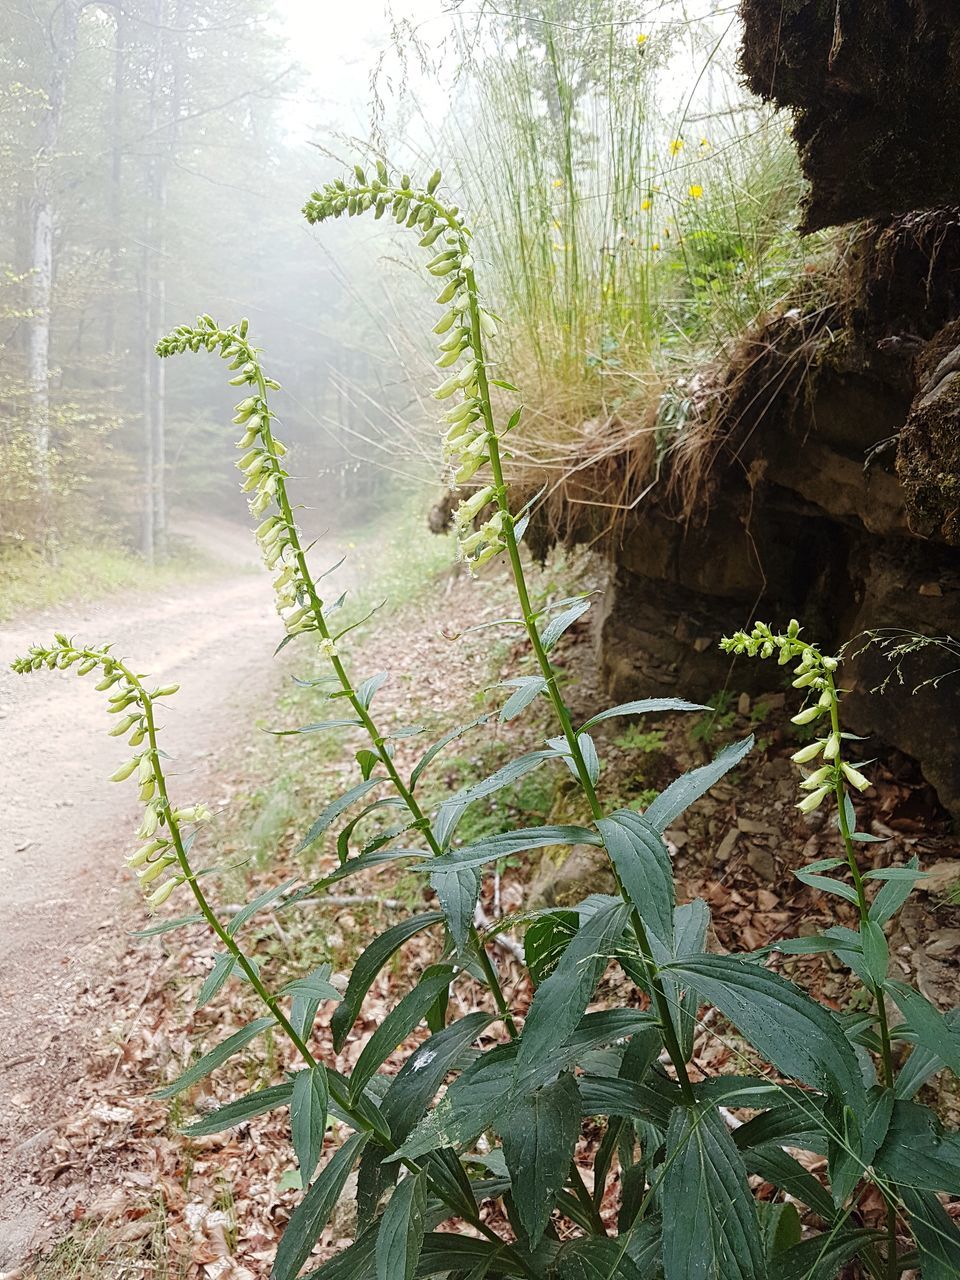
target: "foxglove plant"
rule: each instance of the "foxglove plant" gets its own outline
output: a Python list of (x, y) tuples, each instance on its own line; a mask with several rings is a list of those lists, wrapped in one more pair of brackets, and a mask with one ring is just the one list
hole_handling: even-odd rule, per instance
[[(95, 670), (137, 753), (114, 777), (137, 779), (145, 809), (141, 848), (130, 858), (155, 901), (185, 885), (223, 948), (199, 998), (209, 1001), (233, 974), (244, 974), (267, 1012), (219, 1044), (159, 1092), (171, 1097), (199, 1081), (271, 1027), (288, 1036), (304, 1068), (201, 1118), (186, 1132), (212, 1134), (276, 1107), (289, 1107), (293, 1142), (306, 1191), (279, 1246), (272, 1275), (287, 1280), (299, 1275), (356, 1166), (358, 1223), (356, 1243), (309, 1273), (310, 1280), (515, 1277), (574, 1280), (829, 1280), (851, 1265), (883, 1280), (919, 1265), (924, 1280), (960, 1275), (960, 1234), (936, 1193), (960, 1194), (960, 1133), (943, 1131), (935, 1112), (912, 1101), (921, 1085), (944, 1066), (960, 1073), (959, 1022), (889, 975), (885, 927), (921, 876), (917, 863), (862, 870), (856, 853), (874, 838), (859, 831), (849, 791), (870, 785), (858, 766), (846, 759), (837, 661), (801, 639), (798, 623), (779, 634), (763, 624), (722, 642), (729, 652), (796, 663), (795, 681), (813, 700), (795, 719), (825, 731), (793, 758), (813, 770), (801, 784), (801, 810), (835, 803), (843, 854), (796, 872), (802, 882), (856, 906), (859, 929), (838, 926), (743, 957), (706, 952), (709, 909), (700, 899), (679, 905), (664, 830), (750, 751), (749, 738), (669, 785), (642, 814), (605, 803), (593, 727), (613, 717), (698, 709), (681, 699), (644, 699), (608, 708), (577, 727), (562, 695), (550, 652), (590, 603), (579, 597), (539, 610), (532, 603), (520, 550), (527, 514), (512, 512), (503, 469), (503, 438), (518, 424), (519, 410), (498, 430), (491, 401), (486, 344), (496, 336), (496, 321), (478, 291), (470, 232), (458, 210), (438, 199), (439, 173), (422, 189), (379, 166), (369, 183), (362, 170), (315, 193), (304, 210), (310, 221), (388, 211), (434, 252), (428, 270), (443, 279), (440, 368), (451, 371), (435, 394), (446, 403), (444, 451), (457, 483), (477, 485), (457, 509), (460, 551), (474, 571), (505, 553), (538, 672), (513, 681), (499, 716), (514, 719), (539, 698), (549, 702), (560, 733), (427, 813), (417, 788), (431, 762), (471, 725), (452, 728), (405, 775), (371, 709), (383, 674), (355, 683), (344, 662), (336, 603), (325, 605), (295, 522), (268, 392), (276, 390), (242, 324), (222, 329), (208, 315), (162, 339), (158, 352), (217, 351), (248, 393), (237, 409), (241, 471), (288, 641), (307, 634), (330, 671), (328, 698), (351, 709), (301, 731), (364, 731), (370, 744), (356, 753), (360, 780), (319, 814), (300, 847), (309, 846), (342, 820), (335, 868), (306, 893), (399, 859), (422, 871), (439, 904), (370, 940), (340, 993), (326, 967), (273, 992), (238, 939), (255, 912), (280, 901), (292, 909), (302, 893), (277, 885), (224, 922), (207, 898), (182, 829), (207, 818), (203, 807), (176, 808), (167, 792), (152, 707), (172, 689), (152, 691), (108, 649), (82, 649), (62, 635), (14, 664), (24, 672), (48, 666)], [(571, 910), (528, 912), (496, 924), (524, 929), (525, 972), (507, 995), (474, 920), (483, 869), (510, 854), (576, 842), (605, 849), (617, 891), (591, 895)], [(456, 846), (456, 828), (471, 804), (539, 768), (561, 764), (577, 779), (590, 825), (530, 826)], [(317, 1009), (331, 1002), (333, 1048), (342, 1050), (375, 978), (410, 937), (433, 935), (435, 958), (368, 1039), (348, 1076), (314, 1050)], [(770, 968), (774, 954), (832, 952), (868, 989), (870, 1009), (838, 1017)], [(724, 1015), (772, 1071), (710, 1077), (697, 1063), (698, 1009), (706, 1003)], [(352, 852), (363, 816), (385, 805), (405, 810), (402, 822)], [(588, 1008), (611, 965), (622, 973), (623, 1005)], [(318, 1171), (330, 1116), (354, 1131)], [(863, 1220), (871, 1187), (887, 1202), (884, 1233)], [(791, 1153), (797, 1149), (828, 1158), (826, 1186)], [(384, 1063), (415, 1035), (419, 1041), (394, 1075)], [(585, 1120), (603, 1121), (600, 1142), (583, 1143)], [(728, 1121), (736, 1108), (758, 1113), (736, 1128)], [(476, 1007), (458, 1016), (453, 990)], [(905, 1019), (891, 1027), (888, 1001)]]

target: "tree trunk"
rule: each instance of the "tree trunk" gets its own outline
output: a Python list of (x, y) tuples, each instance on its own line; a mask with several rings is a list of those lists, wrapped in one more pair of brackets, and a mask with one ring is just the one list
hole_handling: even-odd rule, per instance
[(27, 353), (29, 425), (33, 443), (35, 476), (39, 492), (39, 514), (45, 541), (52, 535), (51, 484), (49, 460), (50, 438), (50, 373), (51, 317), (54, 276), (55, 172), (55, 155), (60, 135), (68, 74), (74, 56), (80, 7), (79, 0), (64, 0), (50, 26), (50, 70), (47, 93), (47, 108), (42, 118), (40, 147), (37, 154), (31, 213), (30, 270), (28, 294), (30, 312), (27, 329)]

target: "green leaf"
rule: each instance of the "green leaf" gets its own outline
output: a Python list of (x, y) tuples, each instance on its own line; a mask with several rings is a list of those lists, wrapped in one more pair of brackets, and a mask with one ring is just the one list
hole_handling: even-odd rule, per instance
[(356, 754), (356, 759), (361, 771), (362, 779), (369, 780), (373, 771), (381, 762), (380, 756), (375, 752), (369, 749), (361, 749)]
[(557, 758), (553, 749), (528, 753), (508, 763), (481, 781), (461, 790), (444, 801), (439, 807), (433, 826), (435, 836), (442, 848), (446, 848), (457, 825), (469, 806), (476, 801), (486, 797), (510, 785), (539, 767), (545, 760)]
[(705, 955), (672, 963), (665, 968), (682, 975), (704, 1000), (716, 1006), (741, 1032), (754, 1047), (785, 1074), (823, 1091), (841, 1095), (859, 1117), (865, 1115), (866, 1095), (857, 1059), (838, 1019), (782, 977), (741, 959), (729, 956)]
[(534, 987), (539, 987), (555, 968), (564, 951), (579, 928), (579, 916), (574, 910), (550, 911), (533, 922), (524, 933), (524, 958)]
[(649, 698), (617, 705), (595, 715), (583, 724), (580, 731), (586, 730), (603, 721), (616, 717), (665, 712), (710, 711), (709, 707), (677, 698)]
[(315, 1000), (319, 1003), (330, 1001), (337, 1002), (341, 1001), (341, 994), (329, 981), (329, 966), (322, 966), (304, 978), (293, 980), (282, 987), (280, 994), (294, 996), (303, 996), (308, 999)]
[(415, 788), (424, 771), (442, 750), (453, 741), (462, 736), (471, 729), (488, 722), (492, 718), (490, 714), (485, 714), (466, 724), (458, 726), (446, 733), (422, 755), (410, 776), (410, 785), (411, 789)]
[(892, 1091), (878, 1086), (871, 1089), (868, 1096), (868, 1113), (860, 1125), (849, 1109), (841, 1108), (838, 1100), (830, 1099), (825, 1113), (832, 1118), (834, 1132), (842, 1134), (841, 1138), (831, 1137), (828, 1148), (828, 1171), (833, 1201), (838, 1209), (845, 1203), (872, 1162), (888, 1130), (894, 1102)]
[(515, 718), (547, 688), (547, 682), (543, 676), (532, 676), (504, 682), (515, 686), (515, 690), (506, 701), (499, 714), (499, 721), (505, 722)]
[(897, 1100), (885, 1139), (874, 1159), (875, 1170), (901, 1187), (913, 1187), (924, 1190), (948, 1192), (952, 1195), (960, 1195), (960, 1133), (943, 1129), (937, 1116), (928, 1108), (915, 1103)]
[(416, 987), (405, 996), (379, 1024), (365, 1045), (349, 1078), (351, 1101), (355, 1100), (382, 1064), (420, 1023), (440, 993), (448, 987), (456, 972), (449, 965), (433, 965), (425, 970)]
[(617, 899), (599, 910), (584, 923), (565, 951), (554, 971), (537, 990), (529, 1009), (519, 1043), (518, 1068), (544, 1060), (574, 1032), (621, 936), (628, 916), (628, 907)]
[(891, 980), (884, 984), (884, 989), (892, 997), (917, 1038), (919, 1044), (942, 1060), (956, 1075), (960, 1075), (960, 1039), (942, 1013), (914, 988), (900, 982)]
[(433, 871), (430, 876), (430, 883), (441, 904), (446, 922), (458, 954), (463, 952), (467, 944), (474, 919), (480, 888), (480, 880), (476, 868), (459, 868)]
[[(897, 914), (910, 895), (914, 881), (897, 878), (888, 878), (874, 898), (869, 909), (869, 919), (881, 926)], [(907, 871), (916, 871), (918, 879), (920, 875), (918, 858), (913, 856), (907, 866)]]
[(346, 1249), (336, 1254), (318, 1268), (307, 1273), (301, 1280), (376, 1280), (376, 1263), (375, 1259), (376, 1239), (379, 1228), (378, 1221)]
[(490, 384), (502, 389), (519, 394), (519, 389), (515, 386), (507, 381), (495, 379), (490, 379)]
[(784, 1251), (771, 1260), (768, 1273), (768, 1280), (836, 1280), (837, 1275), (844, 1264), (857, 1257), (865, 1246), (879, 1238), (878, 1233), (864, 1230), (848, 1231), (838, 1229), (808, 1239)]
[(667, 1154), (662, 1189), (662, 1213), (669, 1227), (663, 1235), (663, 1265), (665, 1280), (766, 1280), (766, 1266), (755, 1206), (748, 1186), (746, 1170), (724, 1122), (713, 1108), (676, 1107), (671, 1117), (666, 1142)]
[(144, 939), (159, 936), (186, 926), (198, 923), (204, 923), (205, 917), (198, 913), (174, 919), (161, 921), (139, 930), (133, 931), (131, 936), (138, 939)]
[(563, 1246), (557, 1256), (556, 1268), (559, 1280), (644, 1280), (643, 1274), (627, 1253), (627, 1239), (585, 1238)]
[(418, 933), (443, 921), (443, 912), (430, 912), (410, 917), (382, 933), (367, 946), (356, 961), (341, 1003), (334, 1012), (331, 1021), (331, 1031), (335, 1051), (340, 1052), (357, 1017), (367, 992), (384, 966), (404, 943)]
[(362, 722), (356, 718), (344, 718), (312, 723), (295, 729), (276, 731), (269, 731), (275, 736), (289, 736), (319, 732), (342, 727), (353, 727), (362, 726)]
[(284, 895), (296, 882), (296, 876), (275, 887), (265, 891), (239, 909), (227, 924), (226, 929), (228, 934), (234, 937), (247, 921), (263, 908), (272, 904)]
[(297, 855), (307, 848), (328, 829), (331, 824), (354, 803), (383, 781), (383, 779), (370, 777), (361, 782), (339, 797), (326, 807), (310, 827), (305, 837), (295, 851)]
[(170, 1098), (204, 1078), (243, 1048), (267, 1028), (275, 1025), (275, 1019), (271, 1016), (255, 1020), (225, 1039), (169, 1084), (153, 1092), (153, 1097)]
[[(577, 741), (580, 747), (587, 773), (592, 785), (596, 785), (601, 771), (601, 764), (594, 741), (589, 734), (582, 731), (577, 734)], [(572, 772), (577, 775), (575, 763)]]
[(545, 1085), (519, 1101), (511, 1108), (499, 1129), (505, 1158), (511, 1176), (512, 1198), (521, 1223), (532, 1248), (539, 1244), (559, 1193), (563, 1188), (580, 1129), (580, 1098), (575, 1077), (565, 1071), (553, 1083)]
[(375, 1251), (377, 1280), (413, 1280), (423, 1243), (427, 1198), (425, 1173), (421, 1171), (415, 1174), (410, 1173), (400, 1181), (393, 1193), (382, 1216)]
[(797, 1199), (828, 1221), (832, 1221), (835, 1214), (835, 1206), (830, 1195), (820, 1182), (793, 1157), (776, 1142), (740, 1148), (745, 1168), (749, 1174), (758, 1175), (775, 1187)]
[(467, 1015), (433, 1035), (414, 1051), (391, 1082), (381, 1102), (381, 1110), (389, 1125), (394, 1142), (403, 1142), (421, 1118), (449, 1072), (457, 1066), (469, 1046), (493, 1020), (493, 1016), (480, 1011)]
[(923, 1280), (955, 1280), (960, 1273), (960, 1233), (955, 1222), (946, 1212), (936, 1195), (904, 1186), (900, 1194), (910, 1219), (910, 1226), (920, 1254), (920, 1269)]
[(670, 858), (659, 830), (642, 816), (626, 809), (596, 821), (607, 851), (616, 868), (628, 897), (648, 930), (669, 950), (673, 941), (674, 884)]
[(325, 1165), (300, 1203), (294, 1211), (279, 1244), (271, 1274), (272, 1280), (295, 1280), (340, 1198), (355, 1161), (370, 1136), (365, 1132), (359, 1132), (350, 1136)]
[(665, 1130), (673, 1107), (681, 1101), (678, 1087), (669, 1082), (656, 1088), (621, 1078), (584, 1074), (578, 1078), (583, 1116), (620, 1116), (647, 1121), (661, 1130)]
[(252, 1118), (289, 1103), (293, 1090), (293, 1084), (285, 1083), (255, 1091), (231, 1102), (205, 1115), (199, 1120), (181, 1130), (184, 1135), (191, 1137), (207, 1136), (246, 1122)]
[(751, 735), (742, 741), (725, 747), (711, 763), (688, 772), (669, 785), (646, 810), (644, 815), (647, 821), (662, 832), (695, 801), (712, 788), (727, 772), (738, 764), (753, 747), (755, 738)]
[(304, 1185), (309, 1182), (320, 1158), (327, 1121), (329, 1094), (326, 1072), (324, 1066), (318, 1062), (314, 1067), (298, 1072), (294, 1078), (291, 1105), (291, 1124), (293, 1145), (300, 1169)]
[(757, 1208), (760, 1217), (761, 1233), (765, 1257), (772, 1258), (800, 1242), (802, 1232), (800, 1216), (795, 1206), (791, 1204), (773, 1204), (759, 1201)]
[(356, 691), (357, 700), (364, 708), (368, 709), (376, 693), (388, 678), (388, 672), (379, 672), (362, 683)]
[(196, 1008), (204, 1008), (220, 990), (232, 974), (237, 961), (231, 952), (226, 952), (216, 956), (213, 966), (203, 983), (197, 997)]
[[(301, 1038), (308, 1039), (320, 1005), (326, 999), (321, 984), (328, 985), (333, 966), (327, 963), (316, 968), (304, 979), (300, 980), (303, 984), (298, 990), (292, 993), (290, 1021)], [(341, 994), (333, 989), (338, 1002)]]
[(874, 984), (879, 987), (885, 981), (889, 964), (889, 952), (887, 942), (881, 926), (869, 919), (862, 924), (860, 932), (866, 969)]
[(527, 850), (558, 845), (590, 844), (597, 845), (601, 842), (596, 833), (588, 829), (575, 826), (543, 826), (524, 828), (489, 837), (464, 846), (441, 857), (431, 859), (429, 870), (443, 870), (468, 867), (477, 867)]
[[(914, 1096), (922, 1085), (946, 1065), (940, 1057), (922, 1046), (918, 1045), (913, 1050), (900, 1070), (895, 1081), (894, 1091), (897, 1098), (906, 1100)], [(960, 1039), (960, 1009), (952, 1009), (943, 1016), (954, 1037)]]
[[(673, 958), (683, 959), (703, 952), (706, 942), (706, 935), (710, 920), (710, 913), (706, 903), (698, 898), (675, 909), (674, 918)], [(662, 979), (681, 1047), (687, 1060), (692, 1056), (697, 1026), (696, 1018), (698, 1002), (696, 994), (690, 990), (681, 991), (674, 979), (667, 975)]]
[(569, 608), (552, 618), (543, 629), (540, 634), (541, 644), (546, 652), (550, 652), (564, 633), (581, 617), (591, 608), (591, 601), (586, 598), (578, 600)]
[(855, 888), (850, 884), (805, 870), (794, 870), (793, 875), (804, 884), (819, 891), (839, 896), (855, 904), (859, 902)]

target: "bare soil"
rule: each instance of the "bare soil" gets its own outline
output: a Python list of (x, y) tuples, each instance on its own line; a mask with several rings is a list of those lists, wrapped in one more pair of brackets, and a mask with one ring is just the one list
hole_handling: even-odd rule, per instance
[(103, 699), (72, 672), (14, 676), (8, 662), (58, 628), (92, 643), (114, 642), (116, 652), (162, 683), (181, 682), (181, 692), (171, 700), (163, 732), (180, 796), (217, 805), (217, 767), (237, 742), (240, 724), (249, 733), (249, 710), (275, 677), (270, 659), (280, 629), (250, 534), (222, 521), (190, 521), (185, 532), (227, 566), (222, 575), (151, 595), (115, 597), (87, 607), (49, 610), (0, 628), (0, 790), (4, 805), (0, 831), (0, 1273), (20, 1260), (40, 1223), (57, 1210), (55, 1186), (40, 1194), (29, 1178), (71, 1102), (72, 1087), (90, 1056), (109, 1042), (115, 1010), (102, 1000), (137, 914), (132, 908), (136, 892), (122, 863), (132, 844), (138, 809), (134, 790), (106, 782), (128, 753), (123, 741), (110, 739)]

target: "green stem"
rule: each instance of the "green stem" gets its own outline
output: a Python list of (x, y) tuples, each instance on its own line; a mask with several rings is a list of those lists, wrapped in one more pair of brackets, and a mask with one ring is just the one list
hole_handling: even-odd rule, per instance
[[(359, 699), (347, 672), (338, 654), (334, 652), (329, 657), (341, 688), (366, 732), (397, 793), (413, 818), (413, 825), (421, 832), (434, 856), (441, 856), (443, 851), (433, 832), (430, 820), (401, 776), (386, 745), (386, 741), (367, 709)], [(334, 641), (324, 614), (323, 605), (307, 563), (305, 552), (301, 544), (269, 424), (269, 412), (265, 412), (262, 438), (266, 450), (276, 468), (277, 478), (277, 500), (301, 577), (308, 594), (311, 612), (318, 632), (323, 640)], [(502, 989), (497, 973), (475, 926), (471, 924), (470, 937), (498, 1012), (512, 1038), (519, 1033)], [(256, 360), (258, 396), (267, 410), (267, 390), (262, 370)]]
[[(835, 793), (838, 810), (838, 823), (855, 888), (862, 930), (869, 919), (869, 906), (866, 899), (863, 877), (860, 871), (846, 810), (847, 795), (839, 753), (836, 759)], [(895, 1081), (890, 1033), (882, 984), (874, 982), (869, 988), (875, 1000), (885, 1088), (892, 1089)], [(888, 1200), (886, 1210), (887, 1248), (887, 1273), (889, 1280), (897, 1280), (899, 1269), (897, 1254), (896, 1206)], [(839, 699), (832, 673), (827, 672), (827, 678), (831, 701), (830, 711), (832, 732), (842, 744), (839, 714)]]
[[(257, 971), (234, 938), (222, 924), (206, 897), (192, 868), (178, 823), (174, 817), (160, 760), (152, 701), (138, 677), (121, 663), (114, 662), (137, 690), (147, 726), (147, 734), (153, 759), (157, 790), (181, 871), (208, 925), (242, 970), (259, 998), (267, 1008), (310, 1068), (319, 1065), (307, 1044), (280, 1007), (277, 999), (264, 984)], [(394, 1155), (398, 1149), (390, 1135), (354, 1109), (347, 1094), (342, 1090), (336, 1080), (327, 1078), (331, 1096), (357, 1129), (373, 1134), (378, 1142)], [(488, 1239), (504, 1249), (528, 1276), (534, 1276), (524, 1259), (483, 1223), (478, 1212), (467, 1220)], [(454, 1197), (447, 1199), (443, 1187), (433, 1182), (433, 1189), (460, 1216), (460, 1204)], [(415, 1161), (404, 1158), (402, 1162), (412, 1173), (419, 1173), (421, 1168)]]
[[(503, 534), (527, 634), (546, 685), (546, 691), (560, 725), (594, 820), (601, 819), (604, 815), (571, 718), (560, 691), (556, 672), (551, 663), (537, 627), (537, 615), (530, 598), (508, 498), (483, 354), (483, 340), (479, 314), (475, 273), (470, 270), (465, 273), (471, 322), (472, 344), (478, 363), (477, 374), (480, 404), (487, 435), (490, 464), (497, 496), (497, 504), (503, 516)], [(687, 1102), (694, 1102), (694, 1093), (667, 999), (640, 915), (629, 899), (615, 866), (610, 862), (619, 894), (631, 908), (631, 921), (660, 1018), (665, 1045), (675, 1068), (682, 1092)]]

